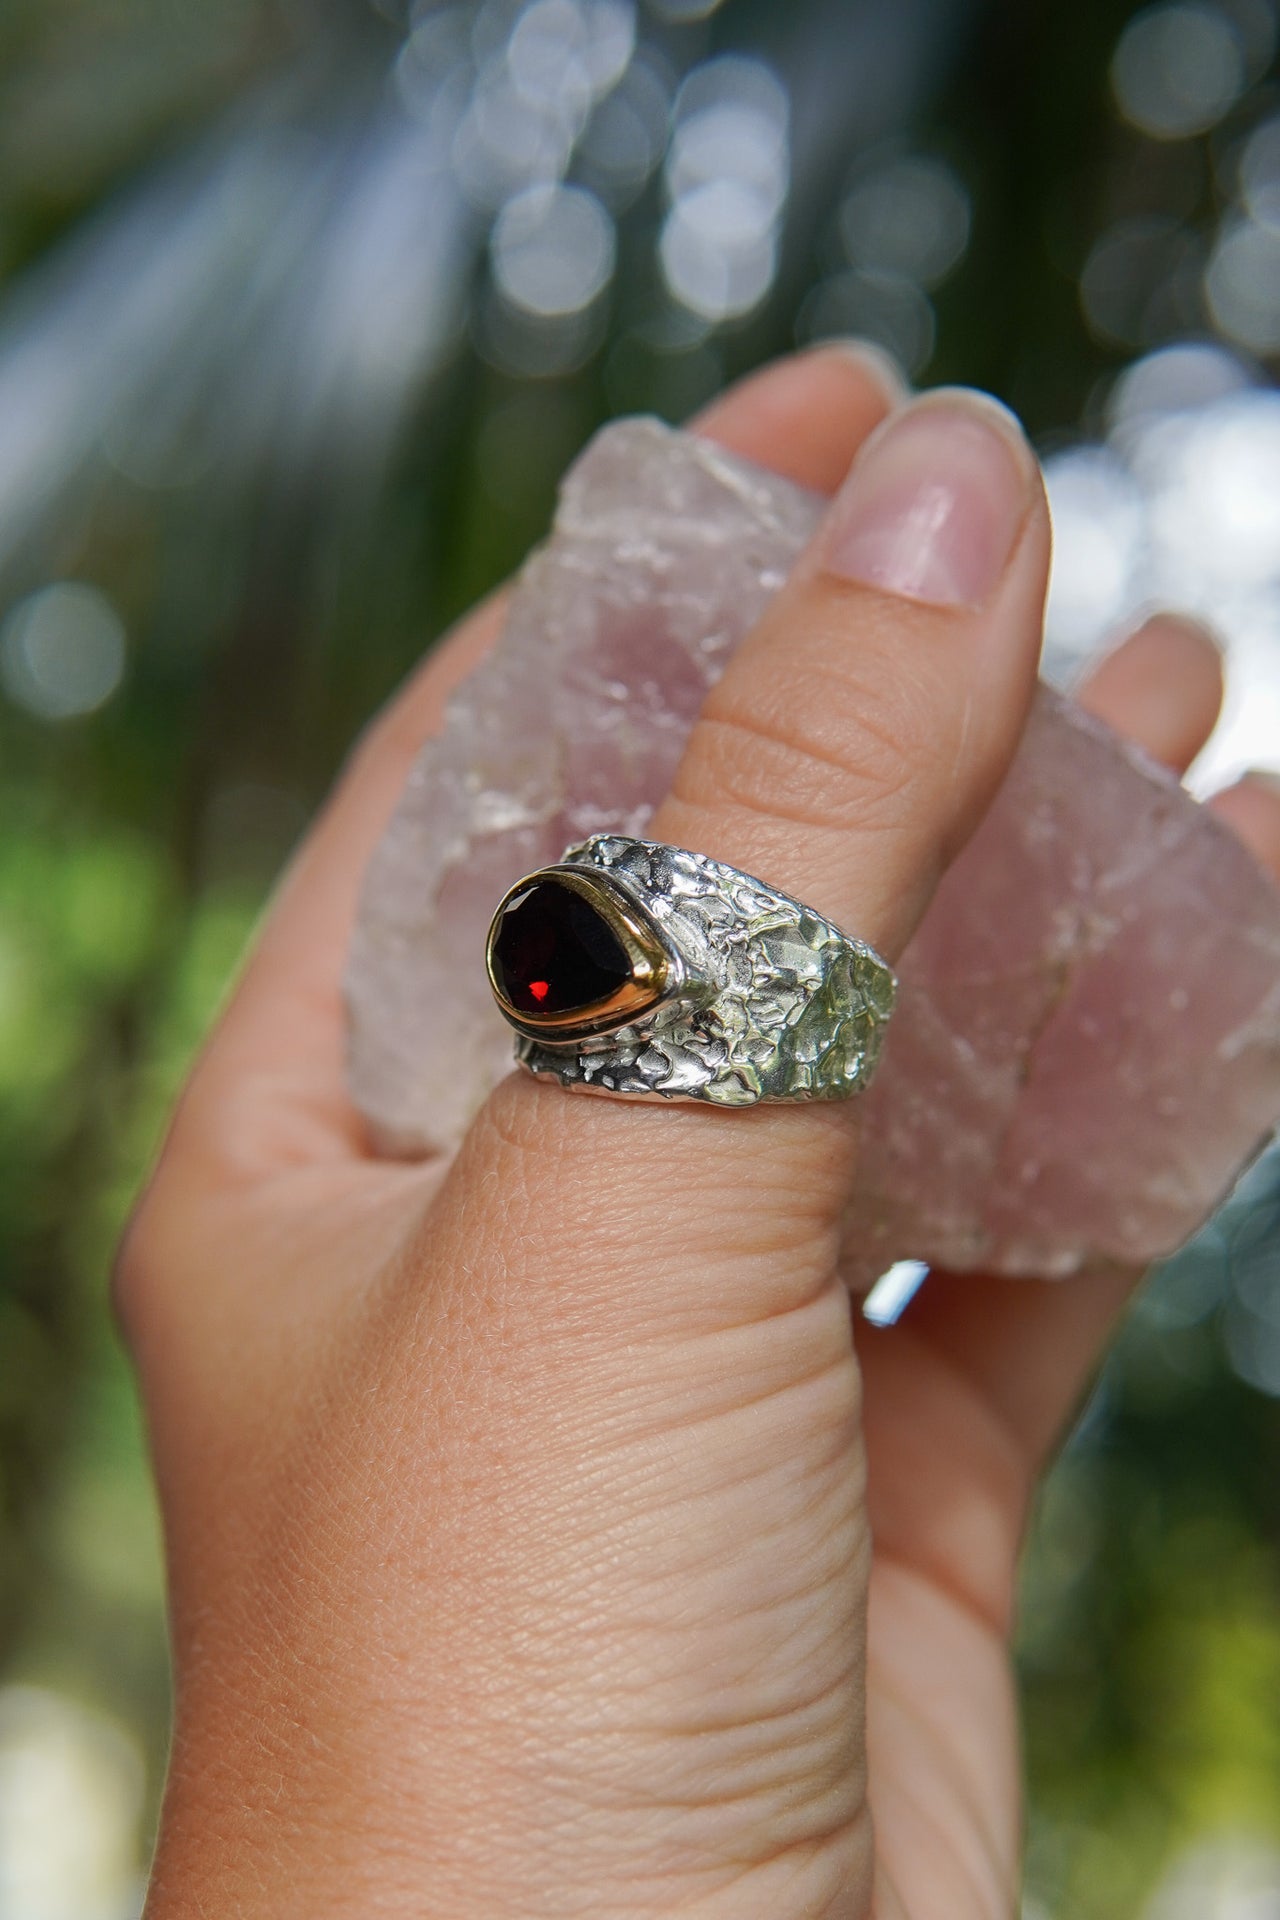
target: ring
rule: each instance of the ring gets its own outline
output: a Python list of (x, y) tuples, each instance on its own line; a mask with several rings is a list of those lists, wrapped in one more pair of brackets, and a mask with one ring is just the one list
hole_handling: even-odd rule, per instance
[(499, 1010), (516, 1032), (516, 1058), (525, 1068), (578, 1090), (733, 1106), (849, 1097), (869, 1084), (896, 994), (895, 974), (869, 946), (849, 937), (810, 908), (747, 873), (697, 853), (629, 837), (599, 833), (565, 851), (561, 861), (528, 874), (503, 896), (491, 921), (486, 952), (488, 975)]

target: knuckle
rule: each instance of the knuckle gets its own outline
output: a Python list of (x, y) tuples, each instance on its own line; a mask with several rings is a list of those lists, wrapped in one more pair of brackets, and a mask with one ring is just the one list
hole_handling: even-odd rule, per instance
[(753, 675), (748, 683), (723, 681), (706, 706), (677, 791), (703, 805), (717, 803), (806, 824), (859, 830), (897, 825), (912, 808), (918, 787), (937, 760), (936, 721), (927, 694), (907, 677), (860, 670), (856, 664), (799, 663), (785, 674)]

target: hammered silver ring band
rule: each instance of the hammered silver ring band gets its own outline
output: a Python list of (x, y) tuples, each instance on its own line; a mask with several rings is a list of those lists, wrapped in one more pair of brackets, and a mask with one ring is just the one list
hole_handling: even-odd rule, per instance
[(874, 1070), (897, 989), (893, 971), (868, 945), (848, 936), (809, 907), (748, 874), (698, 853), (625, 836), (600, 834), (567, 849), (560, 862), (526, 875), (502, 897), (490, 926), (485, 957), (499, 1011), (516, 1032), (516, 1058), (529, 1072), (554, 1078), (567, 1088), (621, 1097), (709, 1102), (721, 1106), (847, 1098), (866, 1087)]

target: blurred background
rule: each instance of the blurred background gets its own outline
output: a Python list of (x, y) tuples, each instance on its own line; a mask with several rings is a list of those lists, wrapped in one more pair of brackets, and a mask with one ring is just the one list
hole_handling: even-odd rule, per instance
[[(163, 1761), (167, 1691), (157, 1533), (132, 1386), (103, 1304), (112, 1246), (173, 1094), (278, 869), (358, 727), (445, 623), (514, 564), (547, 524), (557, 475), (605, 416), (643, 408), (679, 420), (735, 374), (800, 341), (857, 331), (890, 346), (916, 379), (985, 384), (1021, 411), (1047, 459), (1058, 541), (1048, 664), (1065, 679), (1114, 626), (1157, 595), (1209, 613), (1230, 640), (1229, 714), (1199, 786), (1280, 757), (1280, 114), (1275, 0), (1043, 0), (482, 0), (200, 0), (3, 0), (0, 37), (0, 1920), (126, 1920), (137, 1913)], [(1026, 1568), (1022, 1637), (1031, 1785), (1028, 1920), (1269, 1920), (1280, 1916), (1280, 1159), (1268, 1155), (1194, 1247), (1153, 1278), (1044, 1497)]]

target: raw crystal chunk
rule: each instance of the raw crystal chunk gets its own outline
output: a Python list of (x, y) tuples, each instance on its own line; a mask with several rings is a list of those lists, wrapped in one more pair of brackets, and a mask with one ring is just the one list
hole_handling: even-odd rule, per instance
[[(1170, 778), (1045, 687), (1012, 770), (979, 832), (949, 873), (899, 968), (902, 988), (877, 1081), (863, 1100), (863, 1147), (845, 1235), (848, 1278), (863, 1287), (898, 1259), (1060, 1277), (1100, 1258), (1142, 1262), (1174, 1248), (1203, 1221), (1280, 1117), (1280, 894), (1239, 843)], [(367, 875), (348, 968), (351, 1091), (382, 1151), (410, 1155), (450, 1149), (511, 1058), (511, 1034), (493, 1007), (483, 962), (484, 937), (495, 903), (514, 882), (596, 831), (643, 835), (707, 689), (788, 571), (819, 511), (813, 497), (702, 442), (647, 421), (627, 421), (601, 432), (567, 477), (552, 538), (524, 568), (501, 642), (452, 698), (444, 734), (425, 746)]]
[(1180, 1245), (1209, 1215), (1280, 1116), (1280, 894), (1239, 841), (1168, 776), (1060, 697), (1042, 687), (1019, 753), (993, 808), (946, 878), (900, 966), (901, 990), (879, 1077), (868, 1094), (859, 1183), (845, 1228), (848, 1276), (865, 1285), (905, 1252), (939, 1265), (1044, 1275), (1068, 1274), (1093, 1256), (1141, 1264)]

